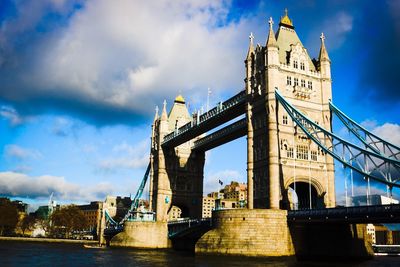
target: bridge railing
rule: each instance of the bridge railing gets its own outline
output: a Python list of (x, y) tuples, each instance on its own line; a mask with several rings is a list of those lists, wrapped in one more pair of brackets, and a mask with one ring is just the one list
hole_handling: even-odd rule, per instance
[(246, 91), (242, 91), (225, 101), (220, 103), (215, 107), (199, 116), (198, 119), (192, 121), (187, 123), (181, 127), (172, 132), (168, 134), (164, 137), (163, 144), (179, 136), (188, 131), (194, 127), (200, 126), (201, 124), (231, 108), (242, 102), (246, 99)]

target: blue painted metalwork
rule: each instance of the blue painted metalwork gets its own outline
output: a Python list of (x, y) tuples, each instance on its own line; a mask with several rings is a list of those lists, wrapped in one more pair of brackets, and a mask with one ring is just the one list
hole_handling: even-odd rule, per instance
[(193, 149), (204, 150), (208, 150), (217, 146), (221, 145), (221, 143), (226, 143), (235, 139), (243, 136), (247, 134), (247, 122), (246, 117), (233, 123), (221, 129), (202, 138), (194, 142)]
[[(170, 133), (165, 136), (162, 143), (163, 146), (168, 146), (172, 141), (182, 137), (185, 134), (193, 130), (197, 130), (202, 127), (209, 121), (214, 119), (218, 116), (221, 116), (226, 113), (230, 110), (244, 103), (246, 99), (246, 93), (244, 90), (227, 100), (219, 104), (215, 107), (199, 116), (197, 120), (189, 122), (181, 127)], [(244, 113), (244, 108), (243, 111)]]
[[(356, 171), (365, 177), (368, 177), (381, 183), (388, 185), (390, 188), (395, 187), (400, 187), (399, 181), (400, 179), (400, 165), (398, 161), (375, 152), (361, 148), (353, 144), (326, 130), (304, 115), (292, 105), (285, 100), (280, 94), (278, 90), (275, 90), (275, 95), (277, 100), (284, 108), (293, 120), (313, 142), (317, 144), (323, 151), (339, 161), (344, 165)], [(393, 178), (392, 174), (397, 175), (397, 178)]]
[[(107, 210), (105, 210), (105, 218), (109, 225), (115, 228), (122, 227), (125, 221), (143, 221), (143, 219), (139, 218), (142, 216), (137, 216), (140, 212), (136, 210), (138, 209), (139, 201), (141, 197), (148, 178), (150, 171), (150, 167), (151, 169), (150, 163), (149, 163), (144, 176), (136, 194), (133, 200), (130, 208), (124, 217), (120, 222), (116, 222), (109, 214)], [(149, 212), (142, 212), (146, 216), (147, 219)], [(150, 212), (153, 216), (153, 221), (154, 219), (154, 212)]]
[(400, 161), (400, 148), (397, 146), (389, 142), (382, 139), (376, 135), (366, 129), (357, 123), (349, 117), (331, 102), (330, 103), (330, 110), (338, 117), (351, 133), (352, 133), (368, 148), (375, 152), (393, 159)]
[(169, 238), (174, 238), (187, 232), (198, 228), (201, 227), (209, 229), (212, 225), (212, 219), (210, 218), (195, 219), (185, 218), (186, 219), (182, 219), (174, 221), (169, 221), (168, 224), (168, 234)]

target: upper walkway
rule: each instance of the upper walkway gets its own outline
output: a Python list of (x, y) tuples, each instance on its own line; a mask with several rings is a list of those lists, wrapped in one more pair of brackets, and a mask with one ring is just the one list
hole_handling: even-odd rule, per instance
[(166, 147), (175, 147), (188, 141), (231, 120), (245, 113), (246, 109), (246, 92), (243, 90), (234, 96), (224, 102), (220, 102), (217, 106), (208, 111), (203, 114), (193, 118), (193, 120), (165, 136), (161, 146)]

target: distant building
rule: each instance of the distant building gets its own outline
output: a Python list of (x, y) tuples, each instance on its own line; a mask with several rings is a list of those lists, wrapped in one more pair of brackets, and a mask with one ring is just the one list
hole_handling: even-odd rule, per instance
[(212, 192), (207, 195), (207, 196), (212, 198), (215, 199), (219, 199), (224, 198), (224, 193), (222, 192)]
[(15, 200), (11, 202), (17, 209), (19, 213), (27, 214), (28, 206), (28, 204), (23, 202), (24, 201), (17, 200)]
[(107, 196), (104, 202), (104, 209), (107, 210), (108, 214), (112, 217), (115, 217), (117, 213), (117, 197), (113, 196)]
[(378, 205), (399, 204), (399, 200), (394, 199), (386, 196), (375, 194), (367, 197), (366, 195), (356, 196), (352, 197), (351, 200), (353, 206), (358, 206), (377, 205)]
[(100, 227), (102, 216), (103, 202), (98, 201), (94, 201), (87, 205), (80, 205), (76, 206), (84, 213), (84, 215), (88, 222), (88, 227), (85, 231), (92, 232), (95, 236), (99, 235), (98, 231)]
[(207, 197), (203, 197), (202, 215), (204, 219), (212, 216), (212, 210), (217, 209), (227, 209), (246, 208), (247, 204), (247, 184), (233, 181), (222, 189), (218, 192), (212, 192), (207, 195)]
[(215, 203), (216, 199), (212, 197), (208, 196), (204, 197), (203, 196), (202, 205), (202, 218), (211, 218), (212, 214), (212, 212), (215, 208)]
[(179, 207), (175, 206), (172, 206), (169, 211), (168, 214), (168, 219), (169, 221), (173, 221), (178, 219), (181, 218), (182, 212), (182, 211)]

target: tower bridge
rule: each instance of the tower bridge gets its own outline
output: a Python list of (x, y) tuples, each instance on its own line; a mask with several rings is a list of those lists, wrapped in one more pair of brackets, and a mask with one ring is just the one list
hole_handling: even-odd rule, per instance
[[(310, 239), (303, 233), (325, 236), (324, 240), (319, 241), (320, 247), (326, 247), (325, 251), (316, 250), (319, 255), (330, 252), (338, 238), (330, 232), (340, 232), (338, 236), (356, 248), (354, 253), (359, 256), (368, 254), (364, 230), (353, 223), (369, 223), (369, 218), (389, 218), (391, 222), (399, 222), (399, 207), (366, 211), (361, 209), (346, 210), (334, 209), (336, 205), (334, 166), (334, 160), (364, 177), (367, 182), (371, 179), (387, 186), (391, 191), (393, 187), (400, 187), (400, 148), (367, 131), (332, 104), (331, 62), (325, 44), (325, 36), (321, 34), (321, 43), (318, 57), (312, 60), (296, 33), (294, 25), (286, 12), (280, 21), (277, 32), (273, 32), (273, 20), (269, 19), (269, 32), (265, 45), (254, 45), (252, 33), (245, 62), (245, 87), (234, 96), (202, 114), (198, 112), (189, 115), (184, 98), (179, 94), (168, 113), (165, 100), (161, 114), (156, 112), (152, 126), (150, 162), (147, 175), (150, 185), (150, 209), (156, 213), (155, 222), (144, 222), (137, 224), (130, 222), (128, 213), (124, 231), (111, 241), (112, 245), (168, 247), (168, 214), (173, 206), (178, 206), (182, 211), (182, 217), (189, 217), (192, 221), (177, 222), (169, 226), (176, 237), (172, 228), (183, 229), (195, 236), (189, 229), (192, 225), (207, 231), (192, 242), (197, 252), (279, 256), (298, 254), (311, 255), (312, 251), (301, 248)], [(209, 150), (243, 136), (247, 136), (247, 182), (248, 188), (247, 209), (214, 211), (212, 221), (201, 220), (205, 155), (205, 151)], [(360, 143), (347, 142), (332, 132), (332, 115), (336, 115)], [(305, 228), (296, 224), (309, 221), (321, 223), (320, 228)], [(342, 224), (335, 230), (332, 225), (325, 229), (323, 225), (330, 218)], [(143, 233), (151, 233), (151, 244), (146, 244), (146, 238)], [(353, 253), (338, 248), (339, 253)], [(213, 130), (226, 124), (222, 129)]]

